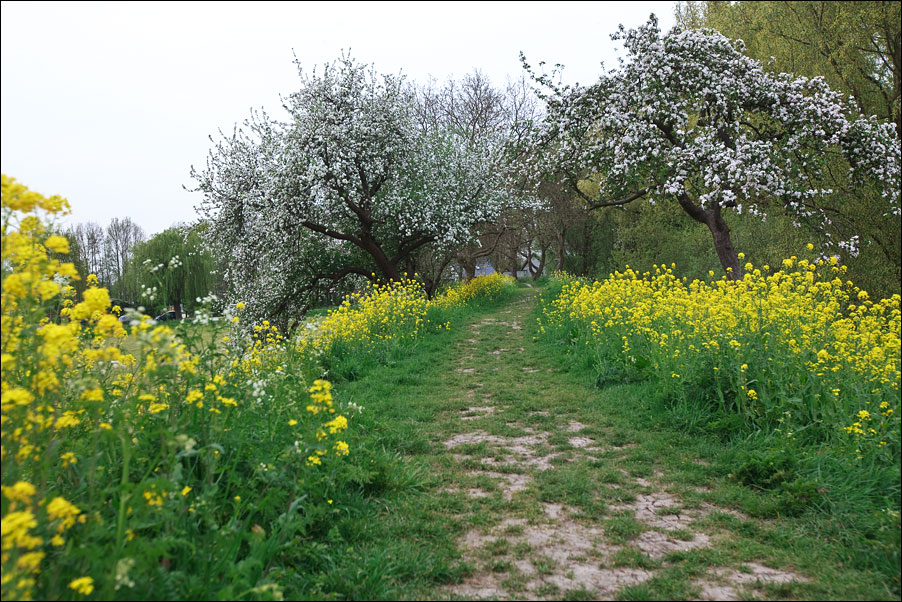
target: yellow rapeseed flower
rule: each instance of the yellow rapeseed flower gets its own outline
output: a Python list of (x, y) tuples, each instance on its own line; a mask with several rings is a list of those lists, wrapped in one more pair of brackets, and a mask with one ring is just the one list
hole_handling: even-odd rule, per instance
[(68, 587), (83, 595), (90, 595), (94, 589), (94, 582), (92, 577), (81, 577), (70, 582)]
[(26, 504), (30, 504), (31, 500), (36, 492), (35, 487), (29, 483), (24, 481), (17, 481), (13, 486), (2, 486), (2, 494), (11, 501), (17, 501)]

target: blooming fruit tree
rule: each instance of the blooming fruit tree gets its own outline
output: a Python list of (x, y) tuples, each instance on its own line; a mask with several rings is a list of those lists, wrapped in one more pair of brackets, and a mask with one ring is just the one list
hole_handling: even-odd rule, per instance
[(886, 219), (899, 219), (900, 142), (892, 124), (856, 115), (853, 102), (827, 87), (823, 79), (768, 73), (758, 62), (744, 55), (742, 41), (728, 39), (713, 30), (685, 31), (676, 28), (663, 36), (653, 15), (648, 23), (634, 30), (622, 30), (612, 38), (622, 39), (628, 55), (618, 68), (602, 75), (596, 84), (586, 87), (557, 86), (545, 73), (533, 77), (546, 88), (547, 118), (535, 134), (535, 151), (544, 161), (531, 161), (563, 172), (574, 190), (593, 208), (622, 205), (642, 199), (654, 202), (674, 202), (694, 220), (708, 226), (722, 267), (736, 279), (742, 271), (724, 216), (725, 210), (748, 211), (763, 218), (775, 204), (828, 233), (831, 215), (817, 202), (829, 193), (827, 170), (841, 158), (856, 185), (874, 187), (882, 200)]
[(240, 297), (269, 316), (303, 313), (303, 300), (319, 288), (332, 286), (349, 274), (389, 281), (403, 278), (399, 266), (406, 265), (411, 254), (428, 245), (456, 246), (472, 239), (474, 225), (495, 219), (507, 202), (505, 181), (497, 168), (498, 145), (477, 145), (444, 128), (418, 128), (413, 93), (402, 78), (379, 74), (345, 56), (317, 73), (301, 73), (302, 87), (286, 99), (287, 121), (277, 121), (260, 112), (211, 150), (205, 171), (192, 171), (205, 198), (201, 208), (212, 223), (211, 233), (228, 267), (227, 277)]

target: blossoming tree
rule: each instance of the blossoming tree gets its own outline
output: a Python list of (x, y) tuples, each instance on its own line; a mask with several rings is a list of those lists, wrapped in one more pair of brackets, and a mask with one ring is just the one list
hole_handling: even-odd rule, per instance
[(591, 209), (623, 205), (642, 199), (652, 202), (675, 202), (688, 216), (709, 228), (720, 263), (732, 277), (739, 277), (741, 269), (723, 213), (728, 210), (747, 211), (763, 217), (776, 205), (830, 233), (830, 214), (817, 203), (827, 192), (828, 158), (842, 157), (858, 185), (876, 187), (883, 198), (885, 218), (899, 219), (900, 142), (892, 124), (857, 116), (852, 101), (829, 89), (822, 79), (768, 73), (756, 62), (743, 54), (743, 44), (710, 30), (684, 31), (676, 28), (663, 36), (653, 15), (648, 23), (634, 30), (622, 30), (612, 37), (623, 40), (628, 58), (590, 87), (560, 87), (546, 74), (532, 76), (547, 89), (548, 117), (535, 135), (536, 149), (545, 165), (563, 171), (572, 188), (581, 195)]
[[(417, 122), (424, 133), (436, 130), (453, 132), (475, 147), (497, 150), (507, 147), (506, 159), (501, 166), (512, 179), (519, 176), (508, 169), (516, 163), (509, 158), (514, 156), (531, 123), (538, 118), (537, 100), (525, 75), (516, 82), (508, 81), (506, 88), (496, 88), (483, 73), (477, 69), (458, 80), (449, 78), (441, 87), (431, 81), (426, 85), (417, 89)], [(503, 239), (510, 238), (514, 230), (511, 226), (534, 209), (533, 204), (520, 197), (520, 202), (508, 202), (508, 211), (493, 223), (486, 222), (474, 226), (475, 235), (468, 244), (436, 249), (438, 261), (447, 264), (454, 260), (460, 267), (464, 278), (469, 280), (475, 277), (477, 262), (495, 253)]]
[(498, 153), (493, 146), (475, 144), (446, 129), (418, 127), (413, 93), (401, 77), (381, 75), (345, 56), (318, 73), (301, 73), (302, 87), (283, 103), (289, 117), (284, 123), (259, 112), (211, 151), (205, 171), (192, 172), (205, 198), (201, 208), (212, 223), (211, 232), (228, 263), (228, 277), (242, 299), (255, 301), (268, 316), (303, 313), (305, 298), (318, 287), (333, 285), (349, 274), (386, 280), (399, 280), (411, 254), (429, 244), (452, 246), (471, 240), (473, 225), (494, 220), (507, 202), (504, 180), (496, 168)]

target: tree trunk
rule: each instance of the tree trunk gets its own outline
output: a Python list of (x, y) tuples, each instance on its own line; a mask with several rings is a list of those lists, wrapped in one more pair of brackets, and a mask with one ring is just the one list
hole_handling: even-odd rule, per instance
[(738, 255), (733, 246), (730, 237), (730, 230), (721, 214), (720, 206), (715, 206), (714, 208), (707, 210), (712, 212), (712, 218), (707, 224), (712, 234), (714, 242), (715, 250), (722, 265), (730, 279), (737, 280), (742, 277), (742, 269), (739, 262)]
[(521, 269), (524, 269), (530, 277), (534, 277), (534, 267), (532, 259), (532, 243), (530, 242), (526, 247), (526, 249), (522, 256), (524, 261)]
[(519, 250), (518, 245), (512, 244), (510, 249), (511, 269), (511, 275), (515, 278), (517, 278), (517, 273), (520, 269), (519, 256)]
[(475, 278), (476, 266), (476, 259), (470, 253), (461, 253), (456, 258), (458, 263), (463, 271), (463, 278), (465, 282), (468, 282)]
[(566, 235), (567, 227), (564, 227), (556, 232), (557, 246), (557, 272), (563, 272), (564, 268), (564, 261), (566, 253)]
[(402, 278), (397, 266), (385, 253), (376, 241), (369, 233), (364, 231), (360, 234), (361, 248), (367, 252), (374, 260), (377, 267), (387, 281), (400, 281)]
[(543, 274), (545, 266), (547, 254), (547, 245), (542, 245), (539, 260), (539, 264), (535, 272), (533, 272), (533, 280), (536, 280)]
[(433, 298), (438, 288), (442, 281), (442, 277), (449, 264), (451, 263), (453, 256), (449, 255), (442, 261), (437, 269), (431, 274), (422, 276), (424, 282), (426, 295), (429, 299)]
[(720, 205), (714, 205), (706, 210), (692, 202), (685, 190), (677, 196), (677, 200), (686, 213), (696, 221), (707, 226), (712, 234), (715, 250), (723, 268), (731, 280), (737, 280), (742, 278), (742, 271), (737, 254), (730, 239), (730, 230), (722, 216), (722, 210)]

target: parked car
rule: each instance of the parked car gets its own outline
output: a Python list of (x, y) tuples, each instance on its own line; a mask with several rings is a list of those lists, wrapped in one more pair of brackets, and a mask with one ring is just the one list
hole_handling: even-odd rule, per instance
[(155, 317), (155, 321), (160, 322), (176, 320), (176, 311), (168, 311)]

